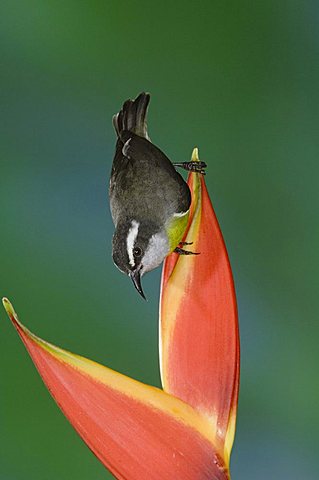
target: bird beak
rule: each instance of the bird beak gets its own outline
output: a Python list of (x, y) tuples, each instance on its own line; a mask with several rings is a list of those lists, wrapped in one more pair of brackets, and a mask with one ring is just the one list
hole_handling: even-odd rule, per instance
[(129, 275), (132, 280), (134, 285), (136, 289), (142, 297), (146, 300), (141, 284), (141, 278), (140, 271), (138, 268), (137, 270), (130, 272)]

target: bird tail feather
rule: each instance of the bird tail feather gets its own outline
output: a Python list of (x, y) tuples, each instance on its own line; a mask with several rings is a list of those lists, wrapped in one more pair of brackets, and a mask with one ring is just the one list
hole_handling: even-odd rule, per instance
[(113, 116), (113, 124), (117, 134), (120, 138), (122, 131), (130, 131), (142, 137), (149, 139), (148, 135), (146, 119), (148, 106), (150, 99), (150, 94), (142, 92), (135, 100), (128, 100), (124, 103), (122, 108), (119, 113)]

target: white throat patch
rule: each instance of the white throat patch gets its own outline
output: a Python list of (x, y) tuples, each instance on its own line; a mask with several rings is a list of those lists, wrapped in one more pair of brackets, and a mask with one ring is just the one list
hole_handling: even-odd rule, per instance
[(159, 265), (169, 253), (169, 242), (166, 233), (160, 232), (155, 234), (151, 237), (146, 251), (142, 260), (143, 266), (143, 274), (153, 269)]
[(135, 266), (135, 261), (134, 257), (133, 252), (134, 245), (137, 237), (138, 236), (139, 222), (133, 220), (127, 236), (127, 251), (130, 265), (133, 267)]

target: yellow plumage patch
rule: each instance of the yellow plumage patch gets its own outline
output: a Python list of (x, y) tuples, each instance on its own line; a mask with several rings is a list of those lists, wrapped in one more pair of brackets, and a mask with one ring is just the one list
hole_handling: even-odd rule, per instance
[(170, 249), (170, 253), (176, 248), (182, 239), (188, 222), (189, 215), (189, 211), (184, 213), (186, 214), (173, 216), (167, 223), (166, 228), (166, 232), (168, 236)]

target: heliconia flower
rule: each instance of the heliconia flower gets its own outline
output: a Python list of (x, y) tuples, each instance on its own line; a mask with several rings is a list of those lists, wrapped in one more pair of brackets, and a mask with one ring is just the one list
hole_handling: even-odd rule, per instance
[[(189, 184), (192, 191), (192, 207), (186, 241), (193, 241), (192, 249), (201, 254), (194, 256), (178, 256), (174, 253), (166, 260), (163, 271), (161, 301), (161, 362), (163, 390), (139, 382), (92, 361), (59, 348), (37, 337), (21, 324), (10, 302), (3, 298), (4, 306), (49, 391), (75, 429), (102, 463), (120, 480), (229, 480), (229, 458), (234, 432), (238, 389), (239, 355), (239, 343), (234, 289), (227, 255), (217, 222), (212, 209), (203, 179), (193, 172), (189, 177)], [(194, 150), (193, 159), (198, 159)]]
[[(188, 256), (170, 256), (166, 261), (163, 268), (160, 310), (160, 353), (162, 382), (164, 390), (182, 399), (207, 417), (215, 436), (215, 441), (224, 451), (223, 458), (228, 462), (234, 438), (239, 379), (239, 340), (237, 310), (235, 293), (229, 260), (221, 232), (202, 176), (192, 174), (188, 180), (192, 193), (192, 205), (188, 230), (184, 241), (191, 243), (187, 248), (200, 255)], [(198, 150), (193, 150), (192, 161), (198, 161)]]

